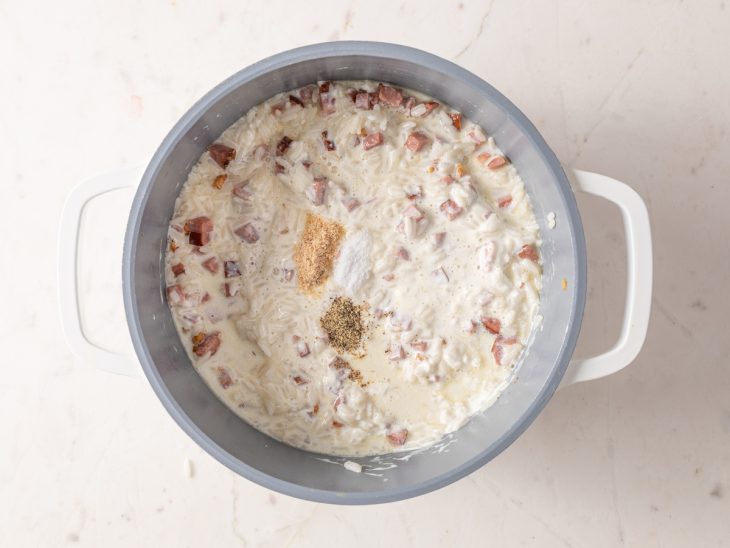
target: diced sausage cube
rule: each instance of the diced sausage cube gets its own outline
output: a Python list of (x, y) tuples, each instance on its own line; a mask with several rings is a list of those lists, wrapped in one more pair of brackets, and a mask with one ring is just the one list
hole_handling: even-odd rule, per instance
[(440, 248), (443, 244), (446, 236), (446, 232), (439, 232), (433, 234), (433, 248), (436, 249)]
[(299, 96), (304, 104), (312, 104), (312, 98), (314, 90), (317, 89), (317, 85), (311, 84), (301, 88), (299, 91)]
[(172, 265), (171, 269), (175, 277), (177, 277), (185, 273), (185, 267), (182, 263), (178, 263), (174, 265)]
[(402, 345), (399, 344), (391, 346), (389, 354), (389, 361), (400, 361), (406, 358), (406, 353)]
[(330, 82), (324, 82), (319, 85), (319, 100), (322, 111), (325, 115), (328, 115), (335, 112), (336, 109), (335, 104), (335, 97), (330, 92)]
[(305, 190), (306, 197), (315, 205), (322, 205), (324, 202), (325, 194), (327, 183), (327, 179), (322, 176), (314, 177), (312, 184)]
[(417, 105), (411, 108), (410, 115), (416, 117), (424, 117), (428, 116), (431, 112), (440, 106), (437, 102), (433, 101), (429, 101)]
[(309, 347), (307, 343), (303, 341), (299, 341), (296, 346), (297, 354), (298, 352), (299, 357), (305, 357), (309, 355), (310, 351)]
[(449, 220), (453, 220), (461, 214), (463, 210), (457, 203), (450, 199), (440, 204), (440, 210), (447, 216)]
[(455, 127), (457, 131), (460, 131), (462, 127), (462, 117), (460, 113), (450, 113), (449, 115), (452, 121), (453, 126)]
[(332, 151), (336, 150), (336, 147), (333, 141), (328, 139), (328, 131), (324, 130), (321, 134), (324, 146), (326, 151)]
[(211, 257), (202, 262), (202, 266), (212, 273), (217, 273), (219, 269), (219, 263), (217, 257)]
[(167, 296), (168, 303), (172, 306), (176, 306), (181, 304), (185, 301), (186, 297), (184, 292), (182, 288), (179, 284), (175, 284), (166, 288)]
[(286, 152), (290, 146), (293, 141), (288, 137), (284, 135), (277, 145), (276, 150), (276, 156), (283, 156)]
[(423, 192), (420, 186), (413, 185), (408, 187), (407, 187), (405, 191), (407, 199), (412, 200), (416, 200), (423, 197)]
[(502, 361), (503, 353), (503, 347), (495, 340), (492, 346), (491, 350), (494, 358), (497, 365), (501, 365)]
[(518, 253), (518, 257), (523, 259), (527, 259), (537, 263), (539, 260), (539, 255), (534, 245), (525, 244)]
[(496, 156), (488, 162), (487, 167), (492, 170), (498, 169), (508, 164), (510, 162), (503, 156)]
[(184, 231), (189, 234), (189, 243), (193, 245), (202, 246), (207, 244), (210, 239), (210, 233), (213, 229), (213, 222), (206, 215), (187, 220), (184, 226)]
[(392, 107), (396, 107), (400, 106), (403, 102), (403, 96), (401, 92), (395, 88), (381, 84), (379, 84), (378, 89), (378, 97), (379, 101), (387, 105)]
[(363, 145), (363, 149), (366, 151), (383, 144), (384, 140), (383, 136), (381, 132), (377, 132), (368, 135), (362, 140)]
[(226, 297), (235, 297), (239, 293), (241, 288), (240, 284), (236, 280), (231, 282), (227, 282), (223, 284), (223, 292)]
[(373, 108), (373, 103), (371, 99), (371, 94), (366, 91), (359, 91), (355, 96), (355, 106), (357, 109), (370, 110)]
[(186, 233), (193, 232), (210, 232), (213, 228), (213, 224), (211, 220), (206, 216), (202, 216), (193, 218), (186, 221), (184, 225), (184, 230)]
[(407, 261), (410, 260), (410, 255), (408, 251), (405, 247), (398, 247), (395, 253), (396, 257), (400, 258), (399, 259)]
[(372, 109), (379, 101), (379, 95), (377, 91), (373, 92), (370, 92), (369, 95), (370, 105), (370, 109)]
[(386, 435), (387, 438), (390, 443), (395, 446), (400, 446), (404, 445), (407, 439), (408, 433), (408, 429), (402, 429), (400, 430), (391, 432)]
[(243, 200), (247, 201), (251, 201), (252, 194), (248, 188), (248, 181), (237, 184), (233, 187), (232, 192), (234, 196)]
[(220, 143), (214, 143), (207, 148), (210, 156), (221, 168), (225, 169), (236, 156), (236, 150)]
[(428, 115), (429, 114), (441, 105), (437, 102), (433, 101), (427, 101), (425, 104), (427, 111), (427, 112), (424, 116)]
[(259, 239), (259, 235), (255, 227), (250, 223), (246, 223), (240, 227), (235, 230), (234, 233), (247, 243), (256, 243)]
[(417, 152), (421, 150), (428, 142), (428, 138), (425, 134), (416, 131), (410, 134), (407, 139), (405, 143), (406, 148), (413, 152)]
[(230, 375), (226, 369), (221, 366), (218, 370), (217, 380), (222, 388), (225, 389), (229, 388), (233, 383), (233, 381)]
[(508, 196), (503, 196), (498, 199), (497, 204), (499, 208), (505, 208), (509, 206), (512, 202), (513, 199), (511, 195), (506, 195)]
[(484, 153), (480, 153), (477, 157), (477, 161), (478, 161), (483, 164), (486, 165), (490, 158), (491, 158), (491, 154), (488, 152), (482, 152)]
[(200, 357), (204, 356), (208, 353), (211, 357), (216, 353), (220, 345), (220, 337), (219, 333), (215, 332), (203, 336), (201, 341), (199, 338), (196, 342), (196, 337), (201, 334), (194, 336), (193, 352)]
[(415, 97), (410, 96), (404, 99), (403, 108), (408, 115), (412, 115), (412, 110), (415, 105), (416, 105), (416, 101)]
[(224, 261), (224, 274), (225, 278), (239, 277), (241, 274), (238, 263), (237, 261)]
[(360, 201), (357, 199), (353, 197), (346, 197), (342, 199), (342, 202), (344, 206), (348, 212), (352, 212), (355, 209), (360, 206)]
[(499, 334), (501, 329), (501, 323), (499, 319), (492, 317), (482, 317), (480, 321), (485, 328), (487, 330), (493, 334)]
[(503, 346), (506, 345), (512, 345), (517, 343), (517, 339), (514, 337), (505, 338), (498, 334), (493, 343), (491, 350), (497, 365), (501, 365), (504, 353)]
[(415, 205), (411, 204), (402, 212), (404, 217), (413, 219), (417, 222), (424, 219), (424, 215), (422, 211)]

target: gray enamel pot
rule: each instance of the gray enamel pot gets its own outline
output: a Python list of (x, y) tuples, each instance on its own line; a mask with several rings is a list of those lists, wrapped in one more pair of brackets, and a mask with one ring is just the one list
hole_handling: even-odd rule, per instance
[[(487, 83), (451, 62), (413, 48), (373, 42), (335, 42), (304, 47), (278, 54), (238, 72), (202, 97), (169, 132), (142, 175), (129, 217), (123, 253), (123, 293), (128, 324), (138, 361), (154, 392), (180, 427), (214, 458), (242, 476), (271, 489), (303, 499), (342, 504), (378, 503), (408, 498), (445, 486), (472, 472), (506, 449), (531, 423), (563, 383), (605, 376), (632, 362), (645, 337), (651, 288), (651, 245), (648, 220), (642, 200), (624, 184), (599, 175), (576, 171), (573, 185), (615, 201), (623, 211), (628, 243), (629, 291), (622, 335), (614, 348), (602, 356), (571, 363), (583, 315), (586, 290), (586, 251), (582, 225), (571, 184), (559, 161), (532, 124), (510, 101)], [(164, 259), (167, 229), (176, 198), (190, 170), (207, 146), (251, 107), (280, 92), (325, 79), (372, 79), (418, 90), (454, 107), (491, 134), (520, 172), (533, 204), (543, 238), (544, 288), (541, 298), (542, 323), (534, 332), (512, 382), (492, 406), (432, 448), (386, 456), (350, 459), (363, 465), (363, 473), (353, 473), (341, 466), (346, 459), (314, 454), (285, 445), (250, 427), (217, 399), (194, 370), (179, 339), (165, 298)], [(130, 359), (91, 348), (77, 322), (75, 255), (79, 216), (85, 203), (96, 195), (138, 181), (129, 171), (93, 180), (77, 188), (69, 198), (62, 218), (59, 280), (62, 315), (68, 341), (78, 354), (114, 372), (130, 371)], [(552, 230), (545, 223), (549, 212), (554, 213), (558, 223)]]

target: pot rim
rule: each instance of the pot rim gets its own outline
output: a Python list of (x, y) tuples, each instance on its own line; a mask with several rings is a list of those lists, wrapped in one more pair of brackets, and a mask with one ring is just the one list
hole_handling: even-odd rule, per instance
[[(391, 43), (363, 41), (342, 41), (309, 45), (278, 53), (239, 71), (216, 86), (195, 103), (172, 128), (163, 140), (146, 168), (133, 202), (125, 236), (122, 267), (124, 305), (132, 342), (145, 374), (153, 390), (175, 422), (205, 451), (231, 470), (255, 483), (283, 494), (317, 502), (337, 504), (367, 504), (391, 502), (416, 496), (441, 488), (466, 476), (481, 467), (505, 449), (524, 432), (546, 405), (561, 382), (577, 342), (584, 311), (587, 280), (586, 249), (582, 224), (571, 186), (557, 157), (531, 122), (515, 105), (491, 85), (467, 70), (450, 61), (418, 49)], [(179, 140), (210, 107), (242, 83), (273, 70), (307, 60), (344, 56), (359, 56), (397, 59), (435, 69), (451, 78), (464, 81), (487, 96), (501, 107), (506, 114), (523, 132), (553, 173), (565, 203), (571, 230), (573, 259), (577, 265), (574, 302), (568, 322), (569, 330), (556, 356), (556, 366), (550, 379), (512, 427), (475, 457), (450, 471), (412, 486), (366, 492), (344, 492), (306, 487), (271, 476), (247, 464), (224, 450), (191, 420), (169, 391), (155, 366), (142, 334), (134, 291), (135, 283), (135, 249), (139, 234), (142, 215), (154, 180), (167, 156)]]

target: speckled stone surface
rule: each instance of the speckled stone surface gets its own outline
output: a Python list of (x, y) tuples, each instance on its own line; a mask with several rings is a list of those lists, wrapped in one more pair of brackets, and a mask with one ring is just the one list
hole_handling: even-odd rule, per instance
[[(0, 1), (0, 59), (2, 92), (0, 144), (4, 258), (0, 268), (5, 313), (0, 320), (0, 528), (4, 546), (521, 546), (721, 546), (730, 543), (730, 378), (728, 205), (730, 198), (730, 6), (724, 2), (612, 1), (364, 2), (105, 2), (38, 2)], [(634, 364), (612, 377), (567, 388), (557, 394), (530, 429), (495, 461), (454, 485), (413, 500), (372, 507), (337, 507), (299, 501), (266, 490), (235, 475), (202, 452), (170, 419), (144, 380), (106, 375), (73, 357), (65, 344), (57, 311), (55, 239), (64, 198), (75, 184), (99, 172), (144, 163), (173, 123), (202, 94), (236, 70), (270, 54), (303, 44), (338, 39), (367, 39), (406, 43), (458, 62), (495, 85), (531, 118), (566, 165), (603, 173), (627, 182), (645, 198), (652, 218), (655, 255), (654, 309), (646, 345)], [(96, 201), (88, 210), (82, 253), (84, 306), (89, 336), (113, 348), (128, 349), (119, 285), (120, 246), (130, 192)], [(578, 353), (586, 355), (606, 349), (617, 336), (623, 302), (624, 251), (619, 212), (596, 198), (580, 198), (589, 243), (590, 299)]]

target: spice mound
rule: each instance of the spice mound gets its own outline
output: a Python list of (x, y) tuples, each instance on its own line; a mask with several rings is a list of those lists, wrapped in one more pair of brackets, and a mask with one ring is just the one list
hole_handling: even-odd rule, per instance
[(349, 380), (356, 382), (362, 387), (369, 385), (364, 379), (360, 371), (353, 368), (349, 362), (338, 356), (336, 356), (330, 363), (330, 367), (332, 367), (338, 371), (345, 372)]
[(298, 284), (301, 290), (307, 293), (311, 293), (328, 279), (339, 244), (345, 234), (345, 227), (334, 221), (330, 221), (311, 213), (307, 213), (304, 229), (295, 248), (293, 257), (298, 269)]
[(335, 298), (327, 311), (322, 317), (320, 321), (322, 327), (327, 334), (332, 347), (341, 352), (354, 352), (360, 347), (365, 329), (362, 316), (362, 309), (360, 305), (356, 305), (347, 297), (340, 296)]

